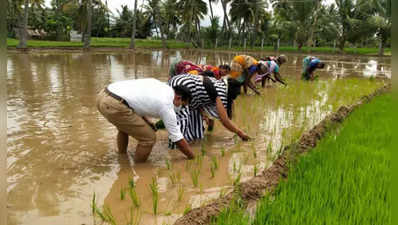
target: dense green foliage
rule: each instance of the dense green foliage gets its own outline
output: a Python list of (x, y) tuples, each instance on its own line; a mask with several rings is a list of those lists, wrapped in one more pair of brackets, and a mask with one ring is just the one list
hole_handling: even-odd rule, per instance
[[(344, 48), (361, 47), (379, 48), (379, 53), (384, 54), (384, 48), (390, 46), (391, 38), (391, 0), (337, 0), (332, 4), (326, 4), (326, 0), (303, 0), (299, 1), (289, 0), (219, 0), (146, 0), (138, 6), (136, 14), (126, 6), (122, 5), (115, 15), (108, 9), (107, 0), (53, 0), (50, 8), (44, 6), (44, 0), (8, 0), (9, 4), (7, 19), (8, 25), (9, 37), (21, 36), (17, 30), (25, 27), (24, 18), (28, 19), (27, 25), (30, 30), (36, 30), (46, 32), (38, 38), (62, 41), (69, 40), (70, 30), (77, 30), (85, 35), (91, 33), (95, 37), (131, 37), (134, 16), (137, 21), (135, 38), (142, 38), (153, 37), (168, 40), (176, 39), (191, 43), (195, 47), (209, 48), (224, 47), (233, 47), (252, 48), (268, 46), (273, 46), (276, 50), (282, 46), (292, 46), (300, 49), (304, 47), (338, 47), (342, 52)], [(212, 4), (221, 3), (225, 16), (221, 18), (213, 15)], [(208, 14), (211, 24), (207, 27), (202, 27), (203, 21)], [(29, 8), (26, 13), (23, 9), (27, 2)]]
[(327, 135), (314, 150), (300, 159), (298, 163), (292, 166), (287, 180), (282, 182), (272, 196), (265, 197), (258, 205), (256, 216), (252, 222), (242, 221), (243, 210), (232, 207), (217, 218), (217, 224), (253, 224), (257, 225), (276, 224), (288, 224), (292, 225), (311, 224), (334, 224), (345, 225), (360, 224), (364, 225), (381, 224), (391, 224), (391, 164), (392, 142), (392, 120), (393, 116), (392, 107), (393, 102), (391, 93), (376, 98), (370, 103), (363, 106), (354, 112), (343, 124), (342, 128)]

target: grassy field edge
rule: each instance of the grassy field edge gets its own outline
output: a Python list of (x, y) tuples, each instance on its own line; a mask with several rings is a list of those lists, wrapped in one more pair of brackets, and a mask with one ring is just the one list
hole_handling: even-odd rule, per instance
[[(28, 48), (39, 49), (63, 48), (68, 49), (79, 49), (83, 47), (83, 42), (44, 41), (40, 40), (28, 40), (27, 44)], [(128, 49), (130, 42), (130, 38), (99, 38), (93, 37), (90, 45), (94, 48), (117, 48)], [(339, 51), (330, 47), (316, 47), (310, 49), (304, 46), (300, 51), (295, 47), (284, 47), (282, 46), (278, 52), (295, 53), (318, 53), (339, 54)], [(259, 52), (257, 51), (276, 52), (272, 46), (267, 46), (262, 48), (260, 47), (249, 48), (245, 49), (241, 47), (235, 47), (231, 48), (225, 47), (211, 48), (204, 48), (204, 50), (233, 51), (248, 51)], [(345, 48), (344, 52), (345, 54), (360, 55), (378, 55), (378, 48)], [(136, 39), (136, 48), (162, 48), (163, 46), (161, 40)], [(169, 49), (192, 49), (193, 47), (191, 43), (181, 42), (183, 41), (167, 40), (167, 45)], [(8, 48), (15, 49), (19, 42), (17, 39), (7, 38), (7, 44)], [(391, 49), (385, 49), (385, 56), (391, 56)]]
[(235, 203), (228, 208), (223, 210), (219, 216), (213, 220), (213, 224), (253, 224), (257, 225), (278, 224), (365, 224), (391, 224), (391, 181), (390, 167), (392, 132), (392, 94), (388, 93), (374, 98), (371, 102), (362, 106), (351, 114), (338, 129), (332, 129), (319, 143), (316, 148), (312, 149), (308, 154), (300, 157), (298, 162), (292, 164), (289, 170), (289, 178), (281, 182), (273, 194), (263, 198), (258, 205), (254, 221), (250, 221), (244, 210)]

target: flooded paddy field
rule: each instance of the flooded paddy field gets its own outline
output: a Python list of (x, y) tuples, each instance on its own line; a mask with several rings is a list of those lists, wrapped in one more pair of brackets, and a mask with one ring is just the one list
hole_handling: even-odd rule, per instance
[[(253, 140), (249, 142), (242, 142), (217, 122), (214, 130), (207, 133), (205, 140), (192, 144), (198, 159), (188, 162), (179, 151), (167, 149), (167, 132), (158, 131), (158, 141), (147, 163), (134, 165), (130, 156), (120, 155), (116, 152), (116, 129), (102, 117), (95, 107), (96, 94), (109, 83), (121, 80), (154, 77), (167, 82), (169, 64), (178, 57), (198, 63), (218, 64), (229, 63), (236, 53), (185, 50), (177, 51), (140, 50), (134, 53), (121, 51), (84, 53), (76, 52), (61, 53), (57, 52), (10, 53), (8, 57), (7, 102), (8, 120), (8, 200), (9, 224), (93, 224), (91, 201), (95, 192), (97, 206), (101, 209), (104, 204), (109, 207), (118, 224), (126, 224), (130, 219), (130, 209), (133, 205), (129, 191), (129, 180), (134, 180), (135, 190), (139, 203), (139, 208), (134, 210), (134, 216), (139, 215), (141, 224), (171, 224), (188, 209), (197, 207), (225, 194), (233, 188), (234, 183), (246, 180), (270, 166), (283, 147), (299, 138), (301, 134), (323, 119), (328, 114), (342, 105), (354, 103), (361, 96), (372, 92), (386, 83), (391, 76), (390, 58), (325, 55), (319, 56), (326, 64), (325, 69), (316, 71), (321, 77), (313, 83), (300, 81), (302, 61), (305, 55), (288, 54), (289, 62), (281, 67), (281, 75), (289, 82), (287, 87), (274, 84), (262, 90), (262, 96), (239, 96), (235, 104), (233, 121), (249, 133)], [(153, 194), (150, 187), (153, 183), (157, 183), (158, 197), (157, 217), (153, 211)], [(265, 57), (266, 53), (249, 53), (258, 58)], [(129, 144), (129, 151), (134, 152), (134, 144)]]

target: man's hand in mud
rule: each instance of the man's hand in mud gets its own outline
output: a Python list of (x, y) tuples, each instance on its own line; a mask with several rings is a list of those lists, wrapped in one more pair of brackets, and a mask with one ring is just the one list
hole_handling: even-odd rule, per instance
[(237, 132), (237, 135), (244, 141), (249, 141), (251, 139), (247, 134), (240, 130), (240, 131)]

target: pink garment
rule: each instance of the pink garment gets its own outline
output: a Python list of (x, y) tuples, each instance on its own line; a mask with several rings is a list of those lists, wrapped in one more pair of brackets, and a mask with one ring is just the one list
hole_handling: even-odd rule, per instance
[(260, 61), (258, 62), (266, 66), (268, 70), (267, 71), (265, 74), (257, 74), (255, 81), (256, 82), (260, 82), (263, 78), (264, 77), (270, 75), (275, 72), (275, 71), (279, 69), (279, 68), (278, 64), (274, 61)]

